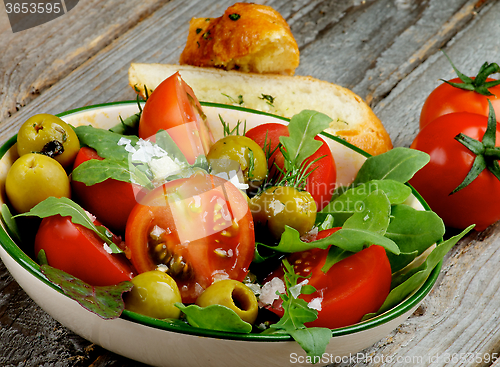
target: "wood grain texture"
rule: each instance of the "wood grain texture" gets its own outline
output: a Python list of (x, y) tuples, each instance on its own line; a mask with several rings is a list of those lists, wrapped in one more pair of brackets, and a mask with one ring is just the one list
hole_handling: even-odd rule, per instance
[[(301, 48), (301, 63), (296, 74), (309, 75), (348, 87), (369, 101), (389, 132), (396, 146), (408, 146), (416, 135), (419, 112), (425, 98), (439, 83), (439, 78), (451, 78), (454, 72), (438, 50), (442, 46), (464, 73), (473, 75), (484, 61), (495, 61), (500, 53), (499, 24), (500, 5), (498, 1), (444, 0), (352, 0), (344, 1), (322, 0), (270, 0), (257, 2), (273, 6), (288, 20)], [(116, 0), (101, 2), (83, 1), (67, 15), (37, 28), (15, 34), (10, 33), (5, 14), (0, 8), (0, 81), (0, 144), (16, 133), (21, 123), (37, 112), (56, 113), (85, 105), (136, 98), (135, 93), (128, 87), (127, 70), (130, 62), (155, 62), (176, 63), (186, 40), (189, 19), (193, 16), (218, 16), (235, 1), (198, 0), (194, 1), (142, 1), (128, 2)], [(437, 285), (415, 314), (388, 336), (364, 352), (367, 358), (349, 366), (428, 366), (427, 359), (440, 353), (500, 353), (498, 334), (500, 322), (499, 261), (500, 227), (497, 223), (482, 234), (472, 234), (458, 244), (447, 257)], [(0, 366), (140, 366), (135, 362), (115, 355), (89, 343), (63, 327), (40, 309), (19, 287), (0, 262)], [(393, 362), (382, 364), (369, 357), (383, 357), (386, 363), (391, 356)], [(410, 358), (413, 363), (396, 363), (396, 357)], [(436, 361), (436, 366), (446, 365), (442, 359)], [(465, 362), (457, 365), (472, 366), (477, 364)]]
[[(392, 139), (394, 146), (409, 146), (417, 134), (419, 114), (426, 97), (441, 83), (440, 79), (450, 79), (456, 76), (448, 61), (442, 53), (436, 52), (425, 62), (420, 65), (393, 88), (389, 94), (374, 107), (374, 111), (384, 124)], [(481, 65), (486, 61), (492, 62), (498, 59), (500, 48), (500, 39), (496, 36), (500, 31), (500, 25), (496, 20), (496, 15), (500, 10), (500, 4), (496, 2), (489, 2), (481, 11), (477, 13), (469, 24), (463, 29), (443, 48), (461, 72), (472, 76), (476, 75)]]
[(162, 2), (158, 0), (132, 1), (127, 2), (118, 0), (103, 1), (94, 0), (90, 1), (80, 1), (76, 7), (65, 15), (45, 24), (14, 34), (10, 29), (6, 12), (0, 10), (0, 67), (2, 71), (0, 75), (0, 121), (11, 115), (34, 99), (41, 93), (55, 83), (65, 77), (80, 65), (136, 24), (153, 12)]

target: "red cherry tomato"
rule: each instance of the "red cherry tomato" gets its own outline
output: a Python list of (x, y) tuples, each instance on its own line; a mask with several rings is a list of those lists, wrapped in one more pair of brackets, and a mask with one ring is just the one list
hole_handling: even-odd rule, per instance
[(70, 217), (63, 217), (59, 215), (43, 218), (35, 238), (35, 254), (38, 254), (40, 250), (44, 250), (49, 265), (64, 271), (92, 285), (99, 286), (112, 285), (132, 279), (135, 273), (130, 263), (123, 254), (109, 254), (103, 245), (103, 241), (93, 231), (71, 221)]
[(160, 130), (166, 130), (177, 144), (190, 164), (193, 164), (198, 156), (207, 154), (213, 142), (213, 138), (209, 130), (200, 104), (193, 91), (181, 78), (178, 72), (163, 81), (153, 92), (149, 97), (143, 109), (140, 120), (138, 134), (140, 138), (147, 139), (153, 136)]
[[(135, 195), (141, 190), (141, 186), (125, 182), (112, 179), (108, 179), (103, 182), (88, 186), (81, 182), (75, 181), (71, 181), (72, 192), (83, 207), (94, 215), (106, 226), (116, 233), (124, 233), (126, 224), (129, 214), (136, 203)], [(92, 159), (97, 159), (102, 160), (94, 149), (86, 147), (82, 147), (77, 155), (74, 164), (74, 168), (86, 161)]]
[[(430, 93), (423, 106), (420, 117), (420, 131), (432, 121), (441, 116), (446, 114), (458, 112), (468, 112), (488, 116), (489, 111), (488, 104), (488, 99), (492, 102), (498, 122), (500, 118), (500, 85), (488, 89), (494, 95), (490, 96), (483, 95), (474, 91), (469, 91), (454, 87), (444, 82)], [(460, 78), (454, 78), (449, 82), (461, 83)], [(486, 82), (493, 81), (496, 79), (487, 78)]]
[[(307, 284), (314, 286), (316, 291), (309, 295), (298, 296), (316, 307), (321, 307), (318, 311), (318, 319), (305, 325), (309, 327), (318, 326), (332, 329), (354, 324), (360, 321), (365, 314), (376, 312), (381, 307), (390, 291), (391, 279), (391, 267), (384, 248), (376, 244), (371, 246), (342, 260), (331, 267), (325, 275), (321, 269), (325, 262), (329, 250), (315, 249), (291, 254), (288, 258), (296, 273), (302, 276), (310, 276)], [(275, 301), (269, 309), (281, 317), (283, 312), (281, 299)], [(340, 228), (333, 229), (319, 232), (316, 239), (327, 237)], [(283, 269), (281, 268), (266, 279), (271, 280), (277, 276), (283, 279)]]
[(176, 280), (184, 303), (192, 303), (210, 285), (216, 280), (226, 278), (243, 280), (253, 259), (255, 242), (252, 217), (247, 203), (247, 199), (233, 184), (216, 176), (196, 174), (189, 178), (171, 181), (147, 194), (133, 210), (127, 223), (126, 234), (126, 244), (130, 251), (131, 260), (138, 272), (142, 273), (159, 267), (168, 273)]
[[(475, 180), (464, 188), (450, 195), (450, 193), (462, 183), (472, 166), (475, 156), (471, 151), (453, 138), (461, 132), (474, 139), (481, 141), (487, 126), (487, 117), (480, 115), (463, 112), (444, 115), (438, 118), (429, 124), (420, 132), (410, 147), (430, 154), (430, 162), (414, 175), (410, 182), (430, 206), (443, 220), (447, 226), (462, 229), (471, 224), (476, 224), (475, 230), (483, 230), (491, 224), (500, 219), (500, 181), (487, 169), (483, 170)], [(500, 128), (497, 123), (496, 140), (498, 147), (500, 140)]]
[[(329, 203), (336, 187), (336, 169), (335, 162), (330, 149), (324, 140), (320, 137), (316, 135), (315, 139), (322, 142), (322, 146), (312, 155), (305, 161), (305, 165), (321, 157), (318, 161), (311, 165), (307, 172), (311, 172), (307, 179), (305, 188), (312, 196), (316, 203), (318, 212)], [(257, 126), (248, 131), (245, 135), (253, 140), (263, 148), (266, 143), (269, 147), (269, 151), (274, 153), (269, 160), (269, 165), (270, 175), (277, 171), (273, 163), (274, 161), (282, 170), (284, 166), (284, 158), (280, 150), (275, 150), (279, 143), (279, 137), (289, 135), (287, 126), (277, 123), (268, 123)]]

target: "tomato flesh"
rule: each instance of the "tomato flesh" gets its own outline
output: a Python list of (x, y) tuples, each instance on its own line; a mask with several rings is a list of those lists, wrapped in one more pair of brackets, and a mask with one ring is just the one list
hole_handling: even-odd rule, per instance
[[(449, 195), (463, 181), (473, 164), (475, 156), (471, 151), (453, 138), (461, 132), (474, 139), (481, 141), (487, 126), (487, 117), (481, 115), (463, 112), (444, 115), (431, 122), (420, 132), (410, 147), (430, 154), (430, 162), (415, 174), (410, 183), (422, 196), (432, 209), (442, 218), (446, 225), (455, 228), (462, 229), (472, 224), (476, 224), (475, 229), (481, 231), (500, 219), (500, 181), (487, 169), (483, 170), (473, 182), (458, 192)], [(497, 123), (496, 140), (498, 147), (500, 142), (500, 128)]]
[(78, 224), (72, 223), (71, 218), (56, 215), (43, 219), (35, 238), (35, 254), (38, 254), (40, 250), (44, 250), (49, 265), (66, 272), (92, 285), (99, 286), (114, 285), (124, 281), (131, 280), (135, 274), (133, 267), (123, 254), (109, 254), (103, 246), (103, 241), (92, 231)]
[[(334, 159), (330, 149), (326, 143), (319, 135), (314, 138), (322, 143), (321, 147), (312, 155), (304, 161), (304, 166), (316, 160), (306, 172), (310, 172), (306, 182), (305, 190), (311, 194), (319, 211), (329, 203), (336, 187), (336, 168)], [(270, 177), (277, 173), (274, 163), (282, 170), (284, 166), (284, 156), (278, 148), (279, 136), (289, 136), (288, 127), (285, 125), (277, 123), (266, 123), (258, 126), (248, 131), (245, 135), (253, 140), (266, 151), (274, 152), (268, 161)]]
[(220, 279), (230, 279), (243, 280), (253, 259), (255, 242), (252, 217), (245, 196), (231, 183), (218, 177), (204, 174), (195, 174), (189, 178), (171, 181), (148, 193), (134, 208), (127, 223), (126, 234), (126, 244), (129, 249), (131, 260), (138, 272), (142, 273), (159, 267), (168, 273), (176, 280), (184, 303), (191, 303), (213, 282)]
[[(364, 315), (378, 311), (384, 302), (390, 291), (391, 279), (391, 267), (384, 248), (377, 245), (373, 245), (346, 258), (335, 264), (325, 274), (321, 269), (325, 263), (329, 249), (315, 249), (291, 254), (288, 258), (296, 273), (302, 276), (310, 276), (307, 283), (315, 287), (316, 291), (309, 295), (300, 295), (299, 297), (309, 303), (309, 307), (318, 308), (318, 319), (305, 325), (309, 327), (319, 326), (317, 327), (338, 328), (354, 324), (360, 321)], [(282, 299), (276, 301), (268, 308), (279, 316), (283, 316)], [(277, 276), (282, 279), (284, 269), (280, 268), (266, 279), (270, 280)], [(316, 239), (324, 238), (339, 229), (321, 231)]]
[[(73, 193), (79, 202), (83, 207), (94, 215), (106, 226), (116, 233), (124, 233), (127, 220), (130, 213), (136, 203), (136, 194), (143, 188), (138, 185), (109, 178), (102, 182), (89, 186), (85, 185), (84, 183), (72, 180), (71, 185)], [(78, 153), (74, 163), (74, 169), (85, 161), (92, 159), (102, 159), (93, 148), (82, 147)]]
[(143, 108), (139, 124), (138, 136), (144, 140), (152, 137), (160, 130), (166, 130), (183, 153), (190, 164), (193, 164), (199, 155), (207, 155), (213, 142), (213, 138), (209, 130), (202, 111), (201, 106), (192, 89), (185, 83), (178, 72), (163, 81), (153, 92), (149, 97)]

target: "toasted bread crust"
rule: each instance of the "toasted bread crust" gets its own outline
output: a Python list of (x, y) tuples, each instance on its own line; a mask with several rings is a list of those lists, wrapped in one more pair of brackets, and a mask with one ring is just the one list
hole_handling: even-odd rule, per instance
[(310, 77), (277, 75), (267, 75), (220, 70), (212, 68), (204, 68), (184, 65), (150, 64), (131, 64), (129, 71), (129, 82), (139, 95), (145, 96), (145, 84), (150, 93), (166, 78), (178, 71), (187, 84), (193, 88), (195, 94), (200, 101), (213, 102), (238, 105), (271, 113), (286, 117), (290, 117), (305, 109), (317, 110), (330, 116), (333, 120), (327, 131), (342, 138), (373, 155), (380, 154), (392, 148), (392, 144), (389, 136), (382, 124), (370, 108), (359, 96), (347, 89), (337, 85)]
[(269, 73), (292, 75), (299, 64), (299, 52), (297, 44), (288, 25), (281, 15), (269, 6), (247, 3), (237, 3), (225, 10), (224, 15), (218, 18), (194, 18), (190, 21), (189, 32), (185, 48), (180, 57), (179, 63), (189, 65), (221, 68), (227, 70), (237, 69), (244, 72)]

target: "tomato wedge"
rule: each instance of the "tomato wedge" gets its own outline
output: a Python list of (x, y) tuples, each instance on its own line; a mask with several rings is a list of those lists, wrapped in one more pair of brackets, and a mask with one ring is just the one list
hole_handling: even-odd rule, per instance
[[(38, 254), (40, 250), (44, 250), (47, 258), (48, 264), (53, 267), (64, 271), (92, 285), (97, 286), (115, 285), (123, 281), (131, 280), (135, 273), (130, 263), (123, 254), (112, 254), (107, 251), (102, 240), (91, 230), (72, 222), (70, 217), (63, 217), (59, 215), (43, 218), (35, 238), (35, 254)], [(96, 226), (101, 224), (95, 221)], [(114, 242), (118, 242), (118, 238)]]
[[(325, 263), (329, 249), (315, 249), (291, 254), (288, 258), (296, 273), (302, 276), (310, 276), (307, 283), (315, 287), (316, 291), (309, 295), (298, 296), (308, 302), (309, 306), (318, 310), (318, 319), (305, 325), (309, 327), (319, 326), (333, 329), (354, 324), (360, 321), (365, 314), (376, 312), (381, 307), (390, 291), (391, 279), (391, 267), (384, 248), (377, 245), (372, 245), (367, 248), (346, 258), (335, 264), (325, 274), (321, 269)], [(275, 301), (269, 309), (281, 317), (283, 312), (281, 299)], [(283, 278), (283, 268), (281, 267), (268, 277), (266, 281), (270, 281), (275, 277)], [(324, 238), (339, 229), (337, 228), (319, 232), (316, 239)]]
[[(71, 180), (72, 192), (83, 207), (97, 217), (102, 223), (113, 231), (117, 233), (123, 234), (128, 217), (136, 202), (135, 195), (143, 188), (139, 185), (112, 179), (108, 179), (103, 182), (88, 186), (81, 182)], [(86, 147), (82, 147), (78, 153), (74, 163), (74, 168), (86, 161), (92, 159), (102, 159), (93, 148)]]
[(189, 178), (175, 180), (162, 185), (145, 195), (133, 209), (127, 223), (125, 238), (132, 263), (140, 273), (158, 268), (166, 272), (175, 279), (179, 287), (183, 302), (192, 303), (210, 285), (216, 280), (229, 278), (242, 281), (246, 275), (254, 254), (255, 241), (252, 217), (245, 195), (228, 181), (215, 176), (204, 174), (195, 174)]
[(191, 87), (183, 81), (178, 72), (161, 82), (149, 97), (143, 108), (139, 124), (138, 134), (140, 138), (145, 139), (152, 138), (160, 130), (166, 130), (181, 150), (190, 164), (193, 164), (198, 156), (207, 154), (213, 142), (213, 138), (210, 132), (200, 105)]
[[(329, 203), (336, 187), (336, 165), (330, 149), (325, 141), (319, 135), (314, 138), (322, 143), (321, 147), (314, 153), (303, 163), (307, 166), (310, 162), (314, 162), (306, 172), (310, 172), (306, 182), (305, 190), (311, 194), (319, 211)], [(288, 126), (277, 123), (266, 123), (258, 126), (249, 130), (245, 135), (253, 140), (266, 151), (274, 152), (268, 161), (270, 176), (277, 172), (274, 163), (283, 170), (284, 165), (284, 158), (282, 152), (277, 149), (280, 136), (289, 136)]]

